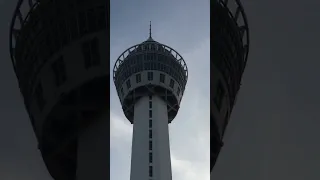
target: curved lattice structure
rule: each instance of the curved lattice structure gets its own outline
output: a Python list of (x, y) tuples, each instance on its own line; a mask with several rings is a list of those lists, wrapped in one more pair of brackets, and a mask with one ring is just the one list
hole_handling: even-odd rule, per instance
[(169, 122), (171, 122), (177, 114), (187, 81), (188, 75), (187, 65), (181, 55), (173, 49), (163, 44), (161, 44), (155, 41), (150, 37), (147, 41), (129, 48), (122, 53), (117, 60), (114, 66), (113, 75), (114, 82), (117, 89), (118, 95), (122, 105), (123, 110), (128, 120), (133, 124), (134, 108), (135, 102), (141, 97), (151, 95), (157, 95), (163, 98), (167, 103)]
[(211, 42), (211, 72), (212, 74), (211, 79), (213, 92), (211, 110), (211, 126), (212, 124), (211, 133), (212, 134), (211, 141), (211, 166), (212, 170), (222, 145), (222, 139), (235, 103), (237, 94), (240, 88), (242, 76), (247, 63), (249, 48), (249, 31), (247, 19), (243, 8), (241, 4), (240, 0), (213, 0), (211, 4), (212, 29), (211, 30), (213, 34)]
[(77, 136), (85, 129), (93, 123), (94, 116), (100, 113), (107, 105), (107, 95), (109, 90), (107, 66), (109, 62), (108, 55), (105, 50), (109, 48), (108, 44), (109, 40), (106, 32), (109, 4), (104, 0), (79, 1), (75, 0), (19, 0), (14, 13), (10, 28), (10, 54), (14, 70), (18, 80), (20, 90), (35, 133), (38, 139), (39, 147), (46, 165), (53, 178), (57, 180), (76, 178), (77, 160)]

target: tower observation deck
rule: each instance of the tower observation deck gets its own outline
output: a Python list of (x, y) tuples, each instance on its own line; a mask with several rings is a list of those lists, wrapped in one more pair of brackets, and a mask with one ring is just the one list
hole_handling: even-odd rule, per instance
[(110, 76), (107, 68), (109, 64), (109, 37), (107, 30), (109, 24), (108, 9), (109, 3), (105, 0), (19, 0), (14, 13), (10, 28), (9, 44), (12, 63), (18, 82), (21, 94), (38, 142), (38, 146), (50, 175), (56, 180), (86, 180), (91, 179), (100, 180), (109, 178), (108, 167), (109, 163), (108, 159), (109, 143), (105, 140), (109, 135), (109, 115), (105, 113), (109, 103), (108, 99), (109, 89), (108, 81)]
[(146, 180), (150, 179), (165, 180), (171, 180), (172, 178), (170, 154), (168, 125), (177, 115), (186, 85), (188, 76), (188, 72), (186, 64), (181, 55), (173, 49), (152, 39), (151, 34), (151, 23), (150, 26), (150, 34), (148, 39), (140, 44), (134, 45), (123, 52), (116, 61), (113, 72), (113, 78), (124, 113), (127, 118), (133, 125), (133, 132), (130, 180)]
[(214, 93), (211, 97), (211, 153), (211, 173), (214, 166), (222, 145), (222, 139), (229, 121), (230, 116), (232, 112), (241, 83), (242, 75), (245, 69), (247, 63), (249, 48), (249, 30), (246, 15), (240, 0), (211, 0), (211, 26), (212, 24), (211, 32), (213, 39), (211, 39), (211, 89)]

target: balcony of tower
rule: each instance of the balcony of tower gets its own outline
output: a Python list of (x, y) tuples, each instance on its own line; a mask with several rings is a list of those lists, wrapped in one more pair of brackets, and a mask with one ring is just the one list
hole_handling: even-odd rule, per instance
[(166, 102), (168, 111), (169, 123), (173, 120), (179, 110), (180, 104), (185, 88), (188, 76), (188, 72), (186, 64), (183, 58), (178, 52), (171, 48), (154, 40), (153, 40), (151, 36), (148, 39), (140, 44), (134, 45), (123, 52), (116, 61), (113, 72), (113, 78), (122, 106), (125, 115), (130, 122), (133, 123), (134, 111), (134, 105), (141, 97), (153, 95), (158, 96)]

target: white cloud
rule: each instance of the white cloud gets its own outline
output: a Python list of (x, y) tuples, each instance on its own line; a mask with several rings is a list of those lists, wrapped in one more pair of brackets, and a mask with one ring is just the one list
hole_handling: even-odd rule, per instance
[(189, 69), (189, 78), (187, 87), (178, 115), (171, 125), (169, 126), (170, 128), (172, 159), (173, 177), (178, 180), (200, 179), (205, 180), (209, 180), (210, 176), (210, 119), (209, 74), (210, 71), (209, 66), (209, 48), (210, 43), (209, 39), (202, 41), (194, 46), (198, 47), (184, 54), (184, 58), (186, 59)]
[(111, 179), (122, 180), (128, 180), (130, 176), (130, 166), (131, 152), (132, 126), (127, 119), (126, 121), (125, 116), (118, 115), (112, 111), (110, 113), (110, 163)]
[(119, 139), (117, 138), (123, 139), (124, 137), (128, 137), (132, 136), (132, 127), (128, 120), (127, 120), (111, 111), (110, 114), (110, 135), (111, 139)]
[(174, 154), (171, 155), (171, 160), (173, 172), (173, 178), (171, 179), (182, 180), (208, 180), (210, 179), (209, 172), (209, 168), (206, 168), (205, 166), (198, 163), (194, 163), (190, 161), (179, 159), (176, 158)]

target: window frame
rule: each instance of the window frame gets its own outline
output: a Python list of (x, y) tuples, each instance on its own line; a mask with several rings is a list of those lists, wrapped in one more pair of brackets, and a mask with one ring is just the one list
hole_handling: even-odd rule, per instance
[(153, 81), (153, 72), (151, 71), (149, 71), (147, 75), (148, 79), (148, 81)]
[(139, 73), (137, 74), (136, 75), (136, 83), (140, 83), (141, 81), (141, 74)]
[(165, 74), (161, 73), (160, 74), (160, 81), (161, 83), (165, 83)]
[(174, 81), (171, 77), (169, 86), (172, 88), (174, 88), (175, 81)]

